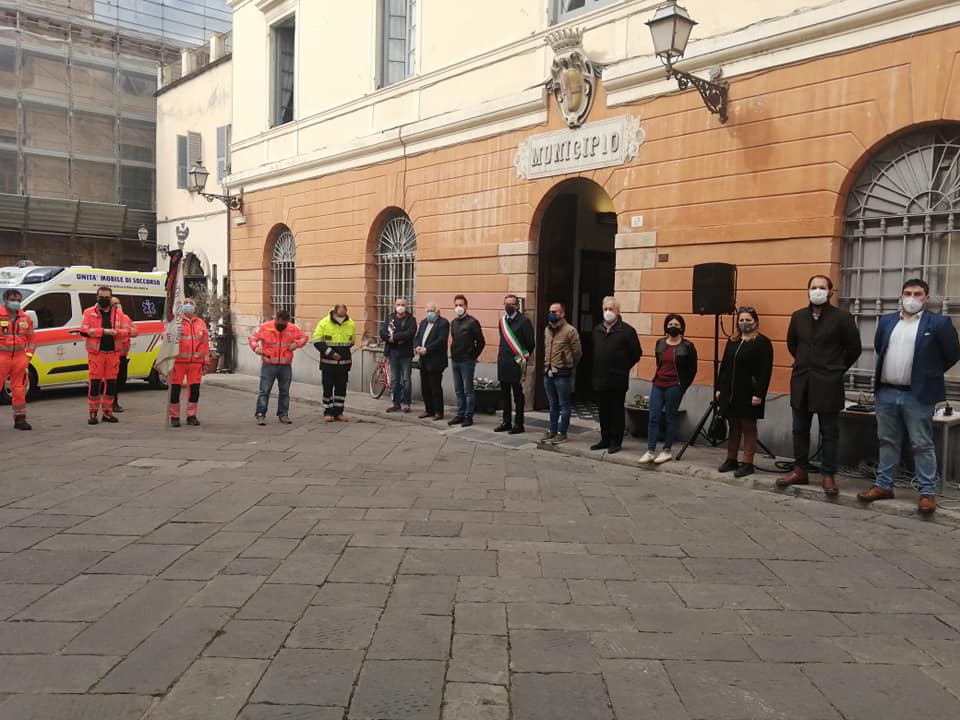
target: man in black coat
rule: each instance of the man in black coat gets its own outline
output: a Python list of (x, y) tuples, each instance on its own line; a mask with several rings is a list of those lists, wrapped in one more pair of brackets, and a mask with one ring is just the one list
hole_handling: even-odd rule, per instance
[(425, 317), (420, 323), (414, 342), (414, 352), (419, 358), (421, 386), (425, 407), (425, 412), (418, 416), (422, 419), (431, 417), (436, 421), (444, 418), (444, 404), (442, 384), (442, 377), (447, 364), (447, 346), (450, 328), (449, 322), (439, 314), (438, 304), (430, 302), (425, 305)]
[(830, 304), (833, 288), (832, 279), (823, 275), (814, 275), (808, 282), (809, 305), (793, 312), (787, 334), (787, 346), (794, 359), (791, 380), (791, 403), (793, 418), (794, 468), (786, 475), (777, 479), (777, 486), (808, 485), (808, 468), (810, 449), (810, 433), (813, 414), (817, 413), (822, 439), (821, 484), (826, 495), (836, 496), (839, 491), (834, 477), (838, 469), (839, 439), (839, 414), (844, 405), (844, 376), (861, 354), (862, 348), (859, 331), (851, 314)]
[(406, 298), (397, 298), (395, 305), (395, 312), (388, 315), (384, 322), (379, 335), (384, 342), (384, 352), (389, 360), (392, 385), (392, 404), (385, 412), (410, 412), (412, 362), (414, 351), (414, 339), (417, 329), (416, 319), (408, 311), (408, 302)]
[[(519, 302), (517, 296), (511, 294), (504, 297), (504, 314), (499, 325), (500, 341), (497, 364), (498, 376), (501, 388), (503, 411), (501, 424), (494, 429), (495, 432), (506, 432), (517, 434), (524, 432), (524, 398), (523, 383), (527, 363), (535, 348), (535, 334), (531, 323), (519, 310)], [(511, 393), (516, 407), (516, 415), (511, 423)]]
[(591, 450), (606, 449), (610, 455), (621, 451), (625, 425), (625, 399), (629, 386), (629, 372), (641, 358), (642, 352), (638, 337), (634, 328), (622, 320), (620, 313), (620, 302), (614, 297), (605, 297), (603, 301), (603, 321), (593, 329), (593, 361), (592, 382), (597, 399), (601, 431), (601, 438), (599, 442), (591, 446)]

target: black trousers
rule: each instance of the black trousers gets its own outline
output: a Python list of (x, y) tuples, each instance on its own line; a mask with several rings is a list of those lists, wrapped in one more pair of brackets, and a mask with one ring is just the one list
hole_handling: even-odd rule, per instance
[(614, 390), (616, 391), (600, 391), (596, 393), (601, 431), (601, 440), (608, 442), (612, 446), (621, 446), (623, 441), (625, 426), (625, 412), (624, 407), (626, 391)]
[(344, 413), (346, 391), (350, 366), (323, 365), (322, 370), (324, 416), (340, 417)]
[(516, 427), (524, 427), (524, 421), (525, 398), (522, 382), (514, 383), (501, 383), (501, 389), (503, 413), (503, 423), (507, 425), (511, 425), (511, 393), (515, 405), (516, 413), (512, 425)]
[(435, 416), (444, 414), (444, 403), (442, 383), (443, 370), (426, 370), (421, 367), (420, 372), (421, 390), (425, 407), (425, 412)]
[(120, 389), (124, 388), (127, 378), (129, 361), (127, 355), (120, 356), (120, 361), (118, 375), (116, 382), (116, 390), (114, 396), (114, 404), (117, 405), (117, 399)]

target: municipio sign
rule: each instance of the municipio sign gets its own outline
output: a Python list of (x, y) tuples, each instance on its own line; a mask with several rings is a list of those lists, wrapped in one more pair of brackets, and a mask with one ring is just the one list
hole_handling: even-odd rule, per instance
[(520, 144), (515, 161), (518, 176), (524, 180), (578, 172), (623, 164), (636, 158), (645, 136), (638, 118), (631, 116), (622, 116), (586, 124), (574, 130), (562, 130), (528, 137)]

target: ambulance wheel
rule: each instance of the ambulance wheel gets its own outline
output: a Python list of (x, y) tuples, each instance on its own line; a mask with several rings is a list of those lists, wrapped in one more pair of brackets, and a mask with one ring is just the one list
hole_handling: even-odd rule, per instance
[(167, 388), (167, 383), (165, 377), (163, 376), (154, 368), (148, 377), (148, 383), (151, 388), (160, 390)]

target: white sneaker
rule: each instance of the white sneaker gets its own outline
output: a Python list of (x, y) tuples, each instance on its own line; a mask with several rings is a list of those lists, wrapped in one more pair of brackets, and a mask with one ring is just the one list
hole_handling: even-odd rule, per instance
[(669, 461), (673, 459), (672, 452), (669, 450), (662, 450), (656, 457), (653, 461), (656, 464), (662, 464)]
[(647, 451), (640, 457), (639, 462), (641, 464), (648, 464), (654, 461), (655, 456), (653, 452)]

